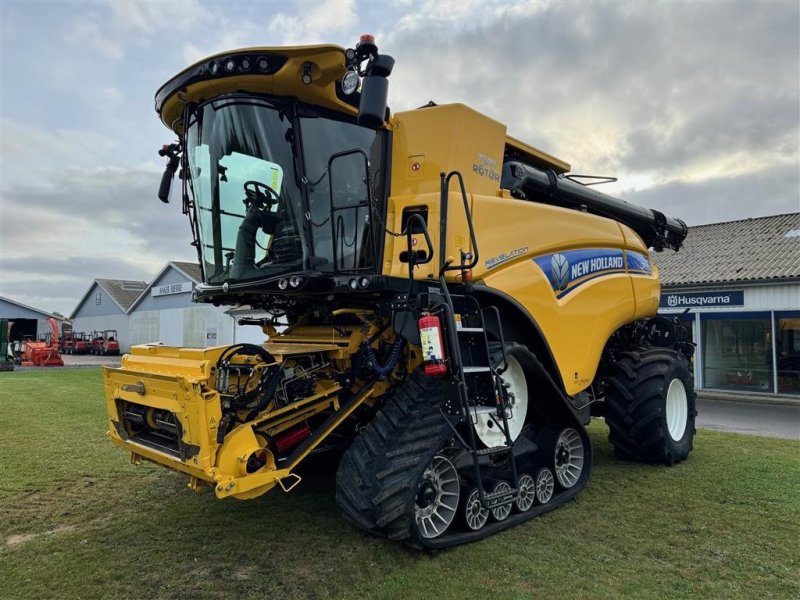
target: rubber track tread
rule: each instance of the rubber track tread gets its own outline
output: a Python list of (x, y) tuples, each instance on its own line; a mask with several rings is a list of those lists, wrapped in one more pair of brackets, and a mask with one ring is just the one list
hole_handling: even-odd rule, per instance
[[(423, 376), (419, 370), (411, 374), (403, 384), (397, 388), (368, 425), (363, 429), (343, 456), (337, 472), (336, 483), (336, 502), (344, 516), (353, 524), (373, 534), (387, 534), (381, 530), (385, 524), (385, 517), (377, 520), (375, 500), (379, 493), (385, 495), (390, 487), (401, 489), (404, 474), (420, 465), (421, 456), (426, 455), (433, 440), (440, 440), (434, 449), (441, 448), (447, 436), (441, 437), (442, 432), (446, 434), (449, 430), (438, 409), (441, 399), (441, 380)], [(396, 477), (400, 478), (398, 484), (391, 481)]]

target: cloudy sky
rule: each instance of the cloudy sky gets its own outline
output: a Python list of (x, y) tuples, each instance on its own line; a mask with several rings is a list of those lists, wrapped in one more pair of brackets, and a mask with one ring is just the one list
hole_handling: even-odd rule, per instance
[(162, 83), (189, 64), (211, 53), (243, 46), (325, 43), (352, 46), (362, 32), (374, 32), (381, 50), (397, 58), (390, 86), (390, 105), (397, 111), (427, 103), (465, 102), (508, 125), (509, 133), (571, 162), (574, 172), (617, 176), (621, 181), (603, 190), (699, 224), (800, 210), (800, 2), (541, 3), (357, 1), (301, 2), (45, 2), (1, 0), (2, 56), (0, 120), (0, 294), (45, 309), (69, 313), (95, 276), (149, 280), (167, 260), (195, 260), (189, 227), (176, 202), (165, 207), (155, 197), (163, 165), (155, 150), (172, 138), (153, 112), (153, 94)]

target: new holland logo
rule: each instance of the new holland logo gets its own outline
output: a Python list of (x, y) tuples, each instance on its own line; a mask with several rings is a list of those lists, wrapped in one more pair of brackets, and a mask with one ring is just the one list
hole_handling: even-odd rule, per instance
[(554, 287), (558, 291), (563, 290), (567, 285), (569, 281), (569, 263), (567, 259), (564, 255), (556, 253), (552, 256), (551, 263), (551, 276)]

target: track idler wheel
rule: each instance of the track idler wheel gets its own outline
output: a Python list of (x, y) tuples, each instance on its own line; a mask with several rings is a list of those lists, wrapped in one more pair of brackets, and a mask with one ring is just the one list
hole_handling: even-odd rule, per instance
[(526, 512), (533, 506), (536, 498), (536, 487), (534, 479), (530, 474), (523, 474), (519, 479), (519, 490), (517, 499), (515, 505), (519, 512)]
[[(502, 505), (495, 508), (491, 511), (493, 518), (497, 521), (502, 521), (508, 518), (513, 504), (508, 504)], [(493, 491), (496, 494), (509, 492), (512, 488), (507, 482), (501, 480), (495, 487)]]
[(467, 496), (463, 506), (463, 510), (464, 522), (467, 528), (472, 531), (476, 531), (484, 527), (488, 520), (489, 510), (483, 507), (480, 501), (480, 496), (478, 488), (474, 488)]
[(536, 499), (541, 504), (547, 504), (552, 498), (554, 490), (554, 479), (552, 471), (547, 468), (543, 468), (538, 473), (536, 477)]

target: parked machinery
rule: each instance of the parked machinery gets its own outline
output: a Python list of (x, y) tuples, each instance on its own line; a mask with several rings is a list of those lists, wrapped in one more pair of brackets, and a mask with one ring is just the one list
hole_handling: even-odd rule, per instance
[(51, 317), (47, 319), (52, 332), (40, 335), (40, 339), (35, 340), (30, 337), (24, 338), (19, 344), (17, 354), (17, 361), (22, 366), (40, 366), (44, 367), (65, 366), (59, 350), (59, 341), (58, 326), (56, 320)]
[(569, 174), (569, 164), (507, 135), (505, 126), (463, 105), (433, 105), (391, 115), (385, 105), (393, 62), (365, 35), (354, 49), (331, 46), (244, 49), (211, 56), (173, 77), (156, 94), (156, 112), (179, 139), (161, 149), (168, 162), (158, 197), (167, 202), (174, 172), (181, 171), (184, 212), (188, 213), (205, 282), (194, 290), (197, 302), (250, 306), (270, 316), (242, 321), (263, 329), (267, 342), (188, 350), (155, 345), (134, 347), (119, 369), (104, 370), (111, 441), (130, 452), (134, 463), (148, 460), (189, 475), (191, 488), (206, 482), (219, 498), (253, 499), (277, 486), (287, 493), (301, 482), (296, 468), (313, 452), (345, 448), (336, 476), (336, 501), (347, 519), (362, 529), (419, 547), (438, 548), (478, 539), (567, 503), (588, 483), (592, 460), (591, 443), (584, 427), (592, 410), (605, 412), (615, 449), (631, 459), (672, 464), (688, 457), (695, 430), (695, 396), (689, 362), (694, 350), (679, 323), (656, 316), (661, 282), (647, 250), (679, 249), (688, 230), (681, 221), (600, 193)]

